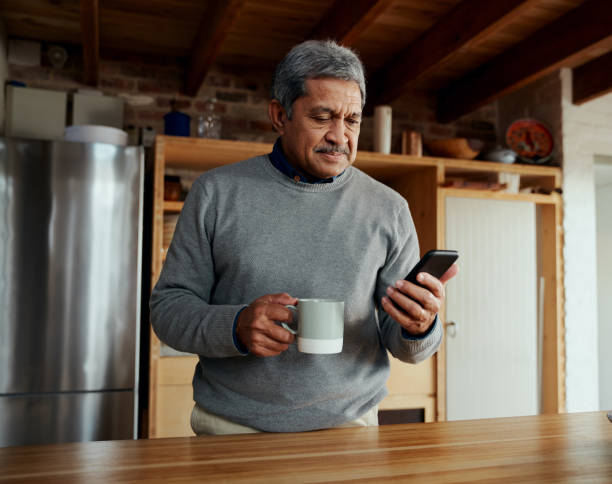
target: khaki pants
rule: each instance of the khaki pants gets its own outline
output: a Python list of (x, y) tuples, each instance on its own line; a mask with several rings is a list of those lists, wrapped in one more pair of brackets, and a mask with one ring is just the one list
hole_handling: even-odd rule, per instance
[[(222, 417), (206, 411), (196, 403), (192, 411), (190, 421), (192, 429), (196, 435), (218, 435), (231, 434), (257, 433), (261, 432), (253, 428), (232, 422)], [(336, 428), (367, 426), (378, 426), (378, 406), (375, 406), (359, 418), (350, 422), (340, 425)]]

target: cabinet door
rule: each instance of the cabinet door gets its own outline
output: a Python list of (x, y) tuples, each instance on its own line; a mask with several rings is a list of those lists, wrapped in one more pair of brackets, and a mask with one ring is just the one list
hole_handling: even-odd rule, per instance
[(452, 420), (538, 414), (537, 271), (536, 220), (535, 204), (528, 202), (508, 201), (447, 197), (446, 202), (446, 248), (459, 250), (460, 273), (447, 287), (446, 320), (454, 322), (456, 326), (446, 326), (447, 419)]

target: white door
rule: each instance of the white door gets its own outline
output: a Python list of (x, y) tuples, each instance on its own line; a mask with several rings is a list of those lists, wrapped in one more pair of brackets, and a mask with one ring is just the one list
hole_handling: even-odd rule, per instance
[(527, 415), (538, 413), (538, 370), (536, 213), (535, 204), (528, 202), (506, 201), (448, 197), (446, 201), (446, 248), (459, 250), (460, 273), (447, 287), (446, 320), (455, 322), (456, 326), (448, 326), (446, 337), (447, 419), (452, 420)]
[(612, 214), (609, 209), (612, 205), (612, 157), (595, 156), (595, 187), (596, 209), (597, 245), (598, 325), (599, 351), (599, 401), (601, 410), (612, 410), (612, 353), (611, 349), (612, 335), (612, 288), (612, 255), (609, 250), (612, 245)]

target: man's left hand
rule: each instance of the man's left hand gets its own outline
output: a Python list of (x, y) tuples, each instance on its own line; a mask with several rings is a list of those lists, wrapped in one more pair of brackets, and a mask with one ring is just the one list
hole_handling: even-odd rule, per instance
[(388, 296), (382, 298), (383, 309), (411, 335), (416, 336), (423, 334), (429, 330), (445, 300), (445, 283), (458, 273), (458, 264), (453, 264), (439, 280), (426, 272), (418, 273), (417, 280), (423, 287), (411, 283), (405, 280), (397, 281), (394, 287), (390, 285), (387, 289)]

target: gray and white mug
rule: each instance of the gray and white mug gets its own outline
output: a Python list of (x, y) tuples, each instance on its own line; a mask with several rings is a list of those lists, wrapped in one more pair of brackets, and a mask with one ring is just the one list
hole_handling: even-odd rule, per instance
[(320, 354), (333, 354), (342, 352), (344, 325), (344, 301), (332, 299), (298, 299), (298, 306), (286, 306), (297, 312), (297, 321), (298, 327), (297, 332), (285, 323), (281, 323), (284, 328), (297, 336), (298, 350), (303, 353)]

